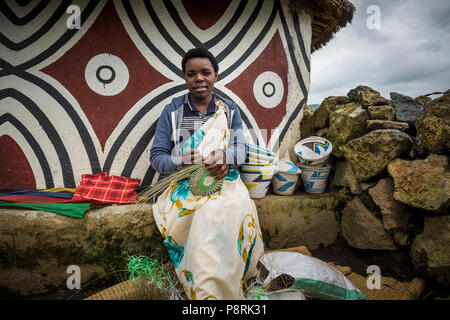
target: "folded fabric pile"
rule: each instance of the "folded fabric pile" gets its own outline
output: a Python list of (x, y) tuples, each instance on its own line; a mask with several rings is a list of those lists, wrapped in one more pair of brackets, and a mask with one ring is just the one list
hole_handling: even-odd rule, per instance
[(19, 207), (55, 213), (78, 218), (83, 218), (85, 213), (92, 203), (77, 203), (72, 200), (75, 190), (76, 189), (59, 188), (54, 189), (38, 190), (21, 190), (0, 194), (0, 207)]
[(56, 213), (78, 218), (83, 218), (85, 214), (92, 205), (126, 204), (136, 202), (137, 190), (141, 180), (139, 179), (110, 175), (106, 172), (95, 174), (84, 174), (79, 185), (76, 189), (62, 188), (57, 188), (42, 190), (21, 190), (0, 194), (0, 207), (19, 207)]

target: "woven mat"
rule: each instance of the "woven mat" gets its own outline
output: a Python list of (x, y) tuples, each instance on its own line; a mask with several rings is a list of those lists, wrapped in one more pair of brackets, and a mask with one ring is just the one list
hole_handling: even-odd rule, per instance
[[(159, 293), (153, 286), (148, 284), (149, 283), (142, 279), (136, 279), (136, 283), (133, 279), (129, 279), (101, 291), (84, 299), (85, 300), (165, 300), (166, 298)], [(170, 272), (172, 277), (177, 277), (173, 267), (172, 263), (164, 263), (163, 268), (167, 271), (165, 272)], [(185, 300), (187, 298), (182, 291), (182, 286), (179, 287), (180, 293)]]
[(346, 277), (366, 295), (366, 300), (410, 300), (419, 299), (422, 295), (425, 285), (425, 281), (419, 278), (415, 278), (409, 282), (401, 282), (393, 278), (381, 276), (381, 284), (380, 289), (367, 289), (367, 278), (356, 273), (352, 272)]
[[(136, 283), (131, 279), (117, 284), (101, 291), (84, 299), (85, 300), (166, 300), (168, 299), (156, 291), (153, 286), (143, 283)], [(184, 295), (183, 297), (185, 300), (186, 298)]]
[(113, 286), (99, 292), (84, 299), (85, 300), (129, 300), (136, 290), (136, 286), (132, 280), (126, 280), (128, 281), (121, 282)]
[[(340, 266), (329, 262), (327, 263), (340, 271), (359, 289), (366, 295), (366, 300), (403, 300), (418, 299), (422, 296), (425, 286), (425, 281), (419, 278), (415, 278), (409, 282), (401, 282), (393, 278), (381, 276), (380, 283), (380, 289), (368, 289), (367, 284), (367, 280), (370, 275), (366, 277), (353, 272), (349, 266)], [(280, 251), (297, 252), (305, 255), (312, 256), (307, 247), (301, 246), (297, 247), (268, 251), (266, 252)]]

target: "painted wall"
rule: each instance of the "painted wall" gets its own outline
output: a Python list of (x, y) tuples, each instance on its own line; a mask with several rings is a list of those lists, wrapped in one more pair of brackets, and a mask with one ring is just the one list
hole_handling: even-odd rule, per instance
[[(108, 171), (112, 174), (140, 178), (143, 185), (149, 184), (157, 177), (149, 162), (149, 151), (158, 118), (163, 108), (174, 97), (187, 92), (181, 69), (182, 56), (188, 49), (201, 45), (207, 47), (219, 60), (219, 76), (215, 92), (234, 100), (240, 107), (249, 141), (278, 150), (280, 140), (285, 148), (290, 148), (295, 138), (288, 133), (297, 132), (299, 118), (309, 89), (311, 26), (310, 16), (293, 12), (288, 7), (288, 1), (270, 0), (187, 1), (179, 0), (63, 1), (7, 1), (0, 8), (0, 189), (42, 189), (62, 186), (75, 188), (83, 174)], [(79, 9), (79, 20), (75, 20)]]

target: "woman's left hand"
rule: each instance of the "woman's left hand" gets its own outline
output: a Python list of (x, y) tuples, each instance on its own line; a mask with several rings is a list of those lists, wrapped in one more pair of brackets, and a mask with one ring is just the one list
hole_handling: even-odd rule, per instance
[(221, 150), (216, 150), (212, 152), (211, 152), (209, 156), (203, 161), (204, 166), (207, 171), (211, 171), (211, 176), (215, 176), (217, 180), (218, 179), (223, 179), (227, 175), (229, 166), (226, 162), (226, 157), (225, 153)]

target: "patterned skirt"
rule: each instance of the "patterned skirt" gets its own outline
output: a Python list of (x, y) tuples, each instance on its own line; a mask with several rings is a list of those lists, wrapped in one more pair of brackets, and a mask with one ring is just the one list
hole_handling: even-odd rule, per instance
[(158, 227), (165, 240), (164, 244), (168, 251), (176, 270), (177, 275), (189, 299), (244, 299), (244, 292), (250, 281), (256, 274), (256, 265), (260, 256), (264, 253), (264, 246), (256, 208), (242, 180), (238, 178), (232, 181), (225, 180), (220, 191), (208, 196), (195, 196), (190, 193), (188, 179), (183, 180), (171, 186), (161, 195), (153, 206), (153, 214)]

